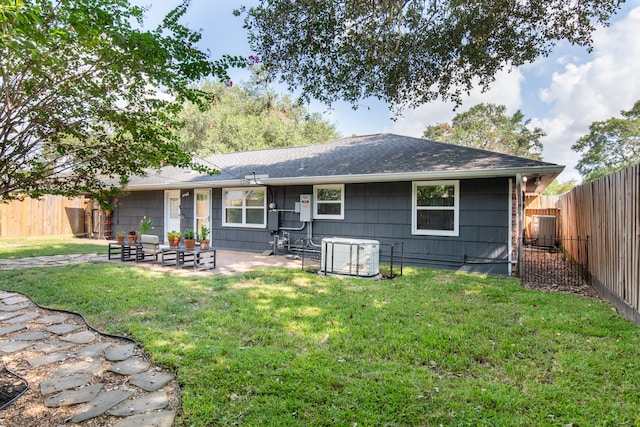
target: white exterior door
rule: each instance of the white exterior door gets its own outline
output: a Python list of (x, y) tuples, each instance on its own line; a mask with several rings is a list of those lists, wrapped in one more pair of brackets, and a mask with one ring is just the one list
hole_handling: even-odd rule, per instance
[(181, 220), (180, 215), (180, 190), (166, 190), (165, 193), (165, 225), (164, 223), (165, 233), (164, 239), (166, 242), (166, 236), (167, 232), (172, 231), (180, 231)]
[(196, 190), (195, 193), (195, 232), (199, 235), (201, 227), (203, 225), (210, 229), (211, 229), (210, 218), (211, 194), (211, 190), (205, 189), (207, 190)]

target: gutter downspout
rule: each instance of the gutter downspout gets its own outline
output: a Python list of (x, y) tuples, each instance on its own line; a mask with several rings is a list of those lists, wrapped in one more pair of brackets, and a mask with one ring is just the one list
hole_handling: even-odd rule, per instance
[(516, 173), (516, 225), (517, 251), (518, 255), (517, 264), (517, 273), (520, 278), (522, 274), (524, 250), (522, 242), (523, 242), (523, 236), (522, 232), (523, 228), (523, 219), (524, 207), (523, 202), (522, 179), (523, 177), (521, 173)]

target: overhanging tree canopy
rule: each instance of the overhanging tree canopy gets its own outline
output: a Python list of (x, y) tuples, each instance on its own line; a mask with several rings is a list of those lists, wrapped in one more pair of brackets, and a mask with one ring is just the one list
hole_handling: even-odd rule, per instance
[(622, 169), (640, 161), (640, 100), (637, 100), (631, 110), (621, 112), (622, 118), (613, 117), (604, 121), (593, 122), (589, 128), (589, 133), (580, 138), (571, 148), (582, 155), (576, 167), (583, 177), (584, 182), (589, 182)]
[(258, 6), (238, 10), (237, 15), (246, 12), (245, 24), (249, 31), (251, 45), (262, 59), (265, 67), (282, 78), (290, 87), (302, 89), (305, 96), (329, 103), (341, 99), (357, 104), (359, 100), (372, 96), (383, 100), (396, 107), (415, 106), (439, 98), (459, 102), (462, 94), (477, 85), (486, 89), (498, 71), (510, 65), (518, 66), (549, 54), (557, 40), (567, 40), (574, 44), (591, 47), (591, 36), (597, 24), (606, 24), (623, 0), (399, 0), (377, 1), (345, 0), (341, 1), (325, 0), (294, 1), (290, 0), (262, 0)]
[(192, 163), (191, 156), (180, 149), (173, 128), (178, 125), (176, 116), (185, 100), (197, 102), (204, 94), (188, 85), (207, 75), (225, 79), (228, 66), (244, 64), (241, 58), (226, 56), (214, 61), (194, 46), (201, 36), (178, 22), (187, 9), (186, 1), (168, 14), (159, 27), (151, 31), (142, 31), (135, 23), (141, 24), (144, 11), (125, 0), (18, 0), (3, 1), (0, 7), (0, 134), (0, 193), (3, 201), (27, 195), (38, 196), (46, 193), (72, 195), (88, 192), (99, 194), (104, 187), (103, 177), (117, 177), (123, 185), (131, 174), (143, 174), (145, 169), (167, 165), (190, 166), (203, 171), (214, 172)]

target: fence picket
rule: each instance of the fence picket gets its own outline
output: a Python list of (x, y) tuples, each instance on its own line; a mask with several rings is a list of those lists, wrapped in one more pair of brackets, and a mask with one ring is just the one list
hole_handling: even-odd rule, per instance
[[(592, 182), (584, 184), (561, 196), (558, 203), (561, 219), (561, 236), (590, 236), (588, 248), (589, 269), (593, 278), (640, 313), (640, 165), (639, 164)], [(576, 260), (584, 264), (582, 256), (574, 245), (568, 245), (567, 249)]]

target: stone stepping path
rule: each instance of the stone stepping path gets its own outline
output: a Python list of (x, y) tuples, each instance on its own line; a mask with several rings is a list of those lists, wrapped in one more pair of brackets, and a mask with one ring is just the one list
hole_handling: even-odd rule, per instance
[[(92, 426), (141, 427), (145, 426), (172, 427), (180, 402), (179, 388), (174, 374), (150, 363), (139, 346), (125, 339), (105, 336), (89, 328), (80, 316), (40, 308), (20, 294), (0, 291), (0, 355), (9, 370), (25, 378), (30, 383), (26, 394), (0, 412), (0, 426), (34, 426), (43, 427), (67, 425), (72, 426)], [(30, 403), (28, 407), (24, 406), (27, 399)]]
[(92, 263), (103, 262), (108, 262), (108, 258), (106, 254), (69, 254), (65, 255), (57, 255), (8, 259), (0, 260), (0, 270), (7, 270), (19, 268), (38, 267), (52, 267), (83, 263), (88, 262)]

